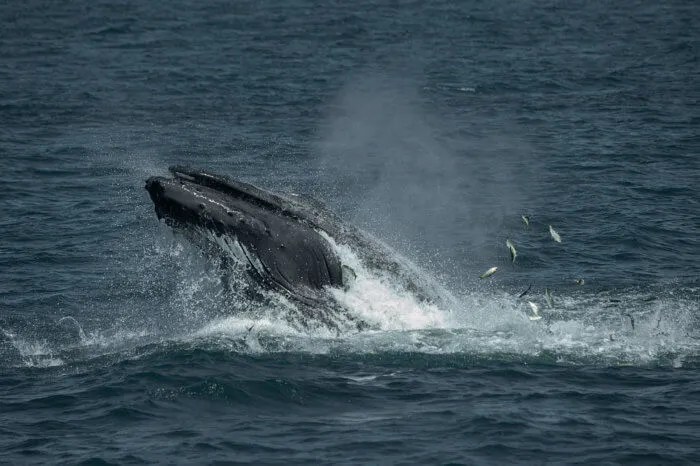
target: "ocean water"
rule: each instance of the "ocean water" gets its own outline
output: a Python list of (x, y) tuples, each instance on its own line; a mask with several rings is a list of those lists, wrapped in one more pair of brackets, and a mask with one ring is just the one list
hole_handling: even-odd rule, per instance
[[(0, 463), (136, 464), (141, 463), (231, 463), (508, 464), (516, 463), (695, 464), (700, 462), (700, 58), (700, 6), (695, 2), (473, 2), (291, 1), (57, 2), (28, 0), (0, 4)], [(172, 164), (190, 164), (278, 191), (320, 198), (346, 221), (374, 234), (434, 280), (447, 305), (426, 305), (385, 277), (360, 269), (353, 288), (336, 296), (355, 314), (373, 323), (373, 330), (341, 333), (295, 325), (284, 300), (256, 303), (223, 292), (218, 266), (156, 219), (143, 183), (148, 176), (165, 174)], [(352, 245), (337, 244), (344, 261), (355, 260)], [(505, 240), (513, 241), (519, 254), (511, 264)], [(532, 321), (529, 301), (539, 306), (542, 319)], [(488, 280), (478, 276), (494, 265), (500, 269)], [(561, 234), (561, 244), (550, 239), (550, 224)]]

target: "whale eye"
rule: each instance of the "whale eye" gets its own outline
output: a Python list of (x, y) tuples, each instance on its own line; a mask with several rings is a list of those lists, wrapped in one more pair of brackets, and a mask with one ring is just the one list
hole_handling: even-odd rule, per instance
[(206, 207), (204, 203), (201, 203), (198, 205), (200, 209), (204, 210)]
[(227, 215), (229, 216), (233, 216), (233, 212), (231, 211), (227, 211)]

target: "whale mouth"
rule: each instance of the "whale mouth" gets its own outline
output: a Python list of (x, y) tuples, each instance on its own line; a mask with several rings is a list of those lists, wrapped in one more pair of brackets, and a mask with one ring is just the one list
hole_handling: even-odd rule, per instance
[[(343, 287), (342, 270), (339, 257), (327, 238), (322, 235), (312, 222), (306, 220), (293, 202), (249, 184), (206, 172), (180, 166), (169, 167), (173, 178), (155, 176), (147, 179), (145, 186), (154, 204), (157, 216), (170, 226), (184, 231), (189, 240), (202, 237), (207, 244), (235, 246), (235, 250), (245, 254), (234, 254), (238, 260), (243, 256), (252, 274), (264, 285), (268, 285), (302, 302), (316, 307), (325, 300), (325, 287)], [(220, 247), (226, 255), (232, 248)]]

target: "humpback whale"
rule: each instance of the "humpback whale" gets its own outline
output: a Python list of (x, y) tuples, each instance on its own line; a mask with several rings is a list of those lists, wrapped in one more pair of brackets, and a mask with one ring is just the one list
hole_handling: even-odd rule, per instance
[(173, 228), (188, 231), (196, 236), (207, 236), (241, 262), (250, 276), (264, 288), (275, 290), (298, 304), (303, 315), (337, 329), (332, 314), (345, 313), (344, 319), (355, 322), (358, 329), (366, 328), (367, 324), (350, 316), (333, 298), (330, 290), (347, 288), (355, 278), (355, 272), (341, 261), (334, 242), (350, 245), (365, 267), (383, 276), (391, 275), (393, 281), (422, 300), (433, 300), (437, 297), (431, 294), (430, 287), (410, 263), (403, 261), (385, 245), (370, 235), (347, 224), (318, 201), (271, 193), (250, 184), (212, 173), (181, 166), (170, 167), (171, 177), (149, 177), (145, 187), (154, 203), (156, 215)]

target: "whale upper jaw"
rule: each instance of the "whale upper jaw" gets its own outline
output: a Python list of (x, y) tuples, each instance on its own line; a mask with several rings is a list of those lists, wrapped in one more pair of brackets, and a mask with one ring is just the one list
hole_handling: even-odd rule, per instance
[(146, 182), (146, 188), (154, 204), (157, 216), (173, 227), (203, 229), (218, 237), (230, 238), (245, 252), (251, 265), (251, 273), (262, 282), (301, 302), (317, 306), (323, 299), (323, 293), (326, 287), (342, 287), (342, 269), (340, 260), (329, 241), (318, 230), (313, 222), (306, 220), (303, 212), (286, 199), (248, 184), (205, 172), (179, 166), (170, 168), (173, 178), (151, 177)]
[(280, 209), (269, 199), (263, 199), (264, 193), (256, 187), (224, 178), (220, 176), (183, 167), (178, 166), (169, 168), (174, 177), (151, 177), (146, 180), (145, 188), (148, 192), (154, 204), (158, 218), (165, 218), (169, 223), (179, 226), (202, 226), (218, 234), (247, 233), (265, 233), (265, 228), (259, 232), (261, 226), (257, 218), (270, 216)]

